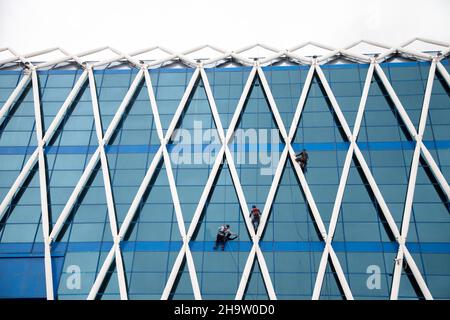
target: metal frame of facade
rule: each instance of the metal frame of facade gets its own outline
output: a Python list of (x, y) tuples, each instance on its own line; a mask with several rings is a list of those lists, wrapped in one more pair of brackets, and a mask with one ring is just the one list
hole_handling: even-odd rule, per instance
[[(262, 44), (256, 44), (234, 51), (227, 51), (211, 45), (201, 46), (179, 53), (160, 47), (152, 47), (127, 54), (110, 47), (103, 47), (73, 55), (60, 48), (52, 48), (22, 55), (9, 48), (0, 48), (0, 52), (8, 51), (14, 56), (0, 61), (0, 66), (11, 63), (20, 63), (24, 69), (24, 75), (0, 110), (0, 124), (4, 121), (17, 98), (31, 80), (36, 124), (37, 147), (24, 166), (0, 205), (0, 218), (2, 218), (15, 195), (33, 168), (38, 163), (45, 258), (45, 267), (47, 299), (51, 300), (55, 297), (52, 272), (51, 247), (69, 216), (83, 188), (99, 162), (103, 177), (111, 233), (114, 241), (111, 249), (98, 273), (87, 299), (95, 299), (109, 269), (115, 262), (121, 299), (128, 299), (126, 280), (120, 245), (129, 228), (141, 200), (158, 166), (162, 162), (166, 169), (181, 240), (183, 244), (174, 264), (160, 299), (168, 299), (183, 261), (186, 260), (195, 299), (202, 298), (189, 242), (196, 229), (217, 175), (224, 160), (227, 162), (246, 226), (253, 243), (243, 271), (235, 299), (243, 299), (253, 264), (258, 262), (269, 299), (277, 298), (259, 242), (264, 230), (285, 165), (290, 160), (323, 241), (324, 246), (311, 299), (319, 299), (326, 268), (329, 260), (337, 274), (339, 285), (347, 299), (354, 299), (333, 246), (333, 238), (352, 160), (356, 158), (360, 165), (387, 223), (399, 246), (394, 269), (390, 298), (397, 300), (403, 264), (407, 263), (425, 299), (434, 299), (406, 245), (420, 155), (429, 166), (444, 194), (450, 199), (450, 189), (448, 183), (422, 140), (425, 128), (435, 72), (439, 72), (450, 87), (450, 76), (440, 61), (450, 54), (450, 44), (416, 37), (397, 48), (369, 41), (356, 42), (340, 50), (313, 42), (305, 43), (284, 51)], [(382, 82), (403, 122), (416, 144), (411, 165), (401, 228), (399, 230), (357, 143), (371, 81), (375, 73)], [(328, 229), (327, 231), (302, 170), (295, 160), (295, 153), (292, 144), (312, 80), (315, 75), (319, 78), (329, 98), (332, 108), (350, 143), (345, 159)], [(241, 115), (252, 84), (258, 76), (267, 99), (270, 109), (285, 145), (268, 194), (259, 228), (255, 233), (249, 217), (249, 210), (229, 146)], [(195, 84), (200, 78), (203, 82), (207, 98), (222, 146), (218, 153), (188, 229), (186, 230), (167, 146), (185, 108)], [(150, 106), (160, 142), (160, 146), (153, 159), (128, 210), (122, 225), (118, 227), (109, 169), (105, 148), (122, 118), (133, 95), (143, 80), (150, 99)], [(49, 224), (46, 167), (44, 148), (53, 136), (81, 88), (87, 81), (90, 91), (98, 146), (85, 168), (69, 199), (51, 230)], [(379, 64), (397, 54), (412, 59), (431, 62), (418, 129), (417, 131)], [(320, 66), (340, 56), (356, 62), (369, 64), (353, 131), (349, 127)], [(288, 59), (297, 63), (310, 66), (289, 131), (284, 125), (262, 68), (278, 59)], [(229, 59), (252, 68), (226, 134), (223, 128), (205, 70), (209, 66)], [(195, 69), (166, 133), (163, 131), (148, 69), (155, 68), (171, 61), (179, 61)], [(99, 109), (93, 69), (115, 62), (129, 62), (139, 70), (104, 135)], [(84, 70), (45, 133), (43, 131), (37, 70), (65, 62), (77, 63)], [(433, 55), (405, 48), (416, 40), (446, 48), (439, 54)], [(353, 53), (351, 49), (360, 43), (375, 46), (385, 51), (379, 55), (373, 56)], [(159, 49), (168, 54), (167, 58), (147, 63), (133, 57)], [(309, 45), (330, 51), (326, 55), (310, 57), (298, 55), (296, 51)], [(109, 49), (117, 56), (100, 62), (83, 61), (83, 57)], [(256, 47), (260, 47), (274, 53), (267, 58), (250, 60), (243, 53)], [(65, 57), (34, 65), (30, 60), (34, 57), (59, 50)], [(209, 47), (220, 55), (203, 61), (190, 59), (188, 55)]]

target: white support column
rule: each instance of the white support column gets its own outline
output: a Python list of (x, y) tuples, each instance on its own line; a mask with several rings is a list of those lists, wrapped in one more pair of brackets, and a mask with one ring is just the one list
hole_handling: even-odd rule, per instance
[[(117, 222), (112, 188), (111, 184), (109, 167), (104, 145), (102, 124), (98, 102), (95, 79), (92, 68), (88, 66), (88, 71), (90, 91), (95, 125), (97, 138), (100, 150), (100, 155), (101, 169), (103, 177), (109, 220), (112, 238), (115, 239), (118, 237)], [(119, 244), (117, 244), (115, 253), (117, 274), (121, 299), (128, 300), (126, 281), (122, 259), (122, 255)]]
[(41, 211), (41, 223), (43, 232), (44, 246), (44, 259), (46, 283), (47, 300), (54, 300), (53, 276), (52, 271), (51, 251), (50, 247), (49, 234), (50, 225), (49, 224), (48, 199), (47, 192), (47, 186), (46, 165), (44, 153), (43, 128), (42, 125), (42, 113), (40, 104), (39, 83), (36, 70), (33, 66), (32, 71), (32, 85), (34, 105), (36, 134), (38, 146), (38, 157), (39, 175), (40, 189)]
[[(409, 228), (413, 202), (418, 169), (419, 165), (422, 138), (425, 128), (427, 119), (428, 111), (436, 68), (436, 59), (434, 59), (431, 64), (428, 76), (426, 88), (424, 95), (422, 110), (420, 120), (416, 146), (414, 152), (410, 172), (407, 192), (404, 209), (401, 233), (401, 240), (403, 244), (406, 241)], [(399, 246), (399, 248), (394, 269), (394, 275), (391, 288), (390, 300), (397, 300), (400, 284), (402, 265), (403, 267), (403, 258), (404, 256), (402, 246)]]

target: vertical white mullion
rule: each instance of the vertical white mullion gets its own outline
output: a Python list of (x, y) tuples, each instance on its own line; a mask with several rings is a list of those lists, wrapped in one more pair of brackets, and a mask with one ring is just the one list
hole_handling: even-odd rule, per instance
[(46, 282), (46, 286), (47, 300), (54, 300), (53, 276), (52, 271), (51, 252), (50, 248), (49, 233), (50, 228), (49, 223), (48, 200), (47, 189), (46, 166), (44, 152), (43, 132), (42, 123), (42, 113), (40, 104), (39, 85), (36, 69), (32, 68), (32, 86), (34, 103), (35, 123), (36, 133), (38, 145), (38, 158), (40, 189), (41, 211), (42, 217), (41, 221), (44, 241), (44, 258)]
[[(118, 235), (116, 215), (112, 189), (111, 184), (109, 167), (105, 150), (103, 139), (103, 132), (101, 119), (97, 96), (97, 93), (95, 79), (92, 68), (88, 66), (88, 71), (90, 91), (96, 132), (100, 150), (100, 159), (103, 178), (104, 182), (105, 194), (107, 202), (109, 222), (113, 239), (116, 239)], [(125, 274), (122, 259), (122, 255), (119, 244), (117, 244), (115, 253), (117, 274), (121, 299), (123, 300), (127, 300), (127, 290)]]
[(0, 110), (0, 126), (6, 118), (6, 115), (9, 111), (16, 99), (22, 91), (22, 90), (28, 83), (30, 79), (31, 75), (30, 73), (25, 73), (25, 74), (17, 86), (13, 91), (9, 97)]

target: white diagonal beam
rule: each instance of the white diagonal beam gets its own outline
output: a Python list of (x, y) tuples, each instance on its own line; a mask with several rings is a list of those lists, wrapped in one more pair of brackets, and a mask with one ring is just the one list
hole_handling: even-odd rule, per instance
[(437, 62), (437, 68), (439, 71), (439, 72), (445, 80), (448, 86), (450, 87), (450, 76), (449, 74), (445, 68), (442, 64), (441, 62)]
[[(88, 71), (90, 91), (93, 111), (96, 133), (100, 149), (100, 159), (106, 198), (107, 204), (108, 214), (112, 238), (116, 239), (118, 235), (116, 216), (113, 194), (111, 184), (109, 167), (104, 146), (102, 124), (98, 102), (95, 79), (92, 68), (88, 66)], [(126, 301), (128, 297), (127, 293), (125, 276), (123, 267), (121, 251), (119, 246), (117, 244), (115, 253), (118, 280), (121, 299)]]
[(51, 248), (50, 250), (49, 231), (50, 227), (49, 220), (47, 187), (46, 164), (44, 153), (43, 128), (42, 125), (42, 112), (40, 102), (39, 87), (39, 83), (35, 67), (31, 69), (32, 75), (32, 85), (34, 105), (35, 121), (36, 134), (38, 146), (38, 157), (39, 175), (40, 189), (41, 211), (41, 221), (43, 233), (44, 245), (44, 259), (46, 286), (47, 300), (54, 300), (53, 276), (52, 271)]
[(378, 75), (383, 84), (402, 119), (408, 130), (411, 136), (420, 146), (423, 153), (425, 159), (429, 165), (439, 184), (446, 195), (449, 200), (450, 198), (450, 188), (444, 176), (432, 157), (424, 143), (422, 141), (422, 137), (418, 135), (417, 131), (415, 130), (414, 126), (401, 103), (394, 90), (379, 64), (376, 64), (375, 67)]
[[(406, 241), (409, 228), (413, 202), (416, 182), (417, 175), (419, 164), (421, 145), (420, 143), (416, 143), (411, 166), (407, 192), (404, 208), (403, 218), (401, 232), (402, 242)], [(430, 66), (426, 88), (424, 96), (423, 103), (418, 132), (419, 137), (422, 137), (425, 129), (433, 84), (436, 68), (436, 60), (434, 59)], [(397, 300), (400, 286), (401, 272), (403, 264), (403, 259), (404, 255), (403, 250), (403, 246), (399, 246), (394, 269), (394, 274), (391, 289), (390, 300)]]
[(6, 116), (14, 102), (15, 102), (20, 93), (24, 90), (23, 89), (28, 83), (31, 77), (31, 73), (29, 71), (24, 74), (24, 75), (20, 81), (0, 110), (0, 126), (6, 118), (8, 116)]
[[(345, 189), (354, 152), (354, 148), (361, 124), (372, 78), (374, 70), (374, 63), (372, 60), (367, 73), (357, 114), (355, 121), (353, 132), (350, 138), (350, 146), (347, 152), (342, 172), (330, 221), (328, 235), (326, 242), (327, 244), (331, 244), (334, 234)], [(318, 277), (317, 275), (312, 298), (314, 300), (319, 299), (328, 258), (328, 255), (330, 251), (328, 246), (325, 247), (319, 266)]]
[[(130, 227), (132, 221), (135, 215), (145, 193), (156, 170), (158, 165), (163, 157), (163, 151), (178, 122), (184, 108), (190, 95), (198, 76), (198, 72), (194, 72), (189, 84), (177, 109), (178, 111), (172, 120), (173, 126), (171, 126), (166, 133), (168, 138), (167, 139), (163, 137), (162, 126), (159, 119), (160, 119), (155, 100), (150, 77), (147, 70), (143, 71), (148, 92), (149, 92), (150, 102), (157, 128), (158, 135), (160, 139), (161, 145), (154, 157), (143, 179), (120, 228), (116, 242), (118, 247), (120, 242), (124, 238)], [(95, 298), (101, 285), (105, 278), (106, 272), (100, 272), (97, 277), (88, 297), (90, 300)], [(112, 263), (112, 258), (105, 260), (101, 270), (108, 270)], [(171, 282), (172, 286), (175, 280), (176, 274), (173, 277), (172, 272), (167, 283)], [(116, 249), (114, 246), (110, 251), (111, 258), (115, 256)], [(186, 251), (185, 242), (184, 242), (181, 256), (184, 256)], [(174, 265), (174, 267), (179, 263), (183, 262), (177, 259)], [(170, 285), (169, 292), (170, 293), (171, 286)]]
[[(72, 90), (47, 130), (42, 140), (46, 143), (51, 140), (56, 131), (56, 130), (73, 101), (87, 77), (87, 72), (83, 72)], [(37, 147), (36, 149), (27, 161), (23, 168), (5, 197), (0, 205), (0, 220), (4, 214), (6, 209), (9, 205), (17, 191), (29, 175), (31, 170), (35, 164), (38, 160), (38, 156), (39, 152)]]
[[(99, 146), (94, 153), (84, 171), (64, 208), (55, 224), (50, 236), (52, 240), (56, 238), (65, 222), (70, 214), (72, 209), (82, 190), (88, 180), (92, 174), (95, 167), (100, 159), (101, 147)], [(108, 143), (123, 115), (143, 76), (143, 70), (141, 69), (136, 76), (127, 93), (124, 99), (115, 114), (102, 140), (104, 144)]]

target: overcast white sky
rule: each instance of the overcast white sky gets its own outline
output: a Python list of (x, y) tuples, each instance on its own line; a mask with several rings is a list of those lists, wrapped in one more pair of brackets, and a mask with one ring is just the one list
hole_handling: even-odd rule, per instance
[(0, 47), (9, 46), (23, 53), (54, 46), (60, 46), (74, 53), (108, 44), (126, 52), (159, 44), (178, 52), (205, 43), (211, 43), (227, 49), (234, 49), (256, 42), (262, 42), (281, 48), (287, 48), (305, 41), (313, 40), (334, 46), (341, 47), (361, 38), (397, 45), (417, 36), (450, 42), (450, 0), (382, 0), (374, 1), (352, 0), (311, 1), (289, 0), (260, 0), (256, 1), (234, 0), (221, 1), (205, 0), (57, 0), (0, 0)]

